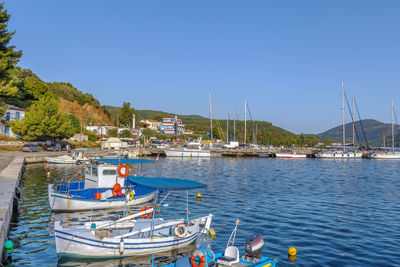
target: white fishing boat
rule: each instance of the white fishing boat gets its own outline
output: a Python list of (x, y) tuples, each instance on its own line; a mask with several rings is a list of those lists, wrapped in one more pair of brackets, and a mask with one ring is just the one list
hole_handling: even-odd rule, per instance
[(343, 80), (342, 82), (342, 139), (343, 137), (342, 143), (343, 147), (342, 150), (337, 150), (322, 152), (315, 154), (316, 158), (323, 158), (344, 159), (354, 159), (361, 158), (362, 156), (362, 152), (356, 151), (346, 151), (345, 143), (346, 145), (345, 136), (345, 121), (344, 108), (345, 110), (344, 103), (344, 93)]
[(394, 125), (394, 107), (393, 98), (392, 100), (392, 150), (390, 151), (381, 151), (373, 153), (370, 157), (372, 159), (400, 159), (400, 152), (395, 151), (395, 144)]
[(167, 157), (210, 157), (211, 154), (209, 149), (204, 149), (201, 143), (201, 138), (197, 141), (189, 142), (184, 145), (183, 147), (179, 148), (171, 148), (165, 149), (163, 150)]
[[(102, 209), (129, 206), (138, 205), (152, 200), (155, 195), (155, 190), (151, 187), (130, 183), (124, 175), (129, 173), (129, 164), (140, 163), (148, 163), (156, 161), (143, 159), (98, 159), (93, 163), (85, 164), (85, 176), (84, 181), (63, 181), (59, 184), (48, 184), (48, 193), (50, 208), (54, 211), (72, 211), (96, 209)], [(126, 170), (125, 174), (121, 173), (124, 167)], [(124, 163), (117, 167), (118, 162)], [(71, 180), (76, 177), (72, 177)]]
[[(155, 218), (155, 208), (143, 207), (140, 212), (114, 221), (98, 221), (88, 222), (83, 225), (73, 226), (63, 226), (59, 220), (54, 223), (56, 250), (59, 257), (68, 257), (91, 258), (95, 257), (108, 258), (146, 255), (168, 251), (186, 246), (195, 242), (200, 232), (208, 233), (213, 214), (195, 219), (189, 219), (189, 211), (186, 219), (166, 220), (159, 218)], [(205, 187), (205, 185), (197, 182), (178, 179), (163, 178), (129, 177), (131, 182), (141, 184), (144, 186), (152, 185), (159, 192), (190, 190)], [(161, 202), (153, 205), (158, 208), (168, 195)]]
[(307, 155), (305, 154), (288, 153), (287, 153), (275, 153), (276, 157), (277, 158), (307, 158)]

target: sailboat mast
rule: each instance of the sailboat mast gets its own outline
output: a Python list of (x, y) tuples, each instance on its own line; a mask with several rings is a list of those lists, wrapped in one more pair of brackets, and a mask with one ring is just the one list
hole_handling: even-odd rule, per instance
[(352, 96), (352, 123), (353, 121), (352, 126), (353, 133), (352, 137), (353, 135), (353, 140), (352, 142), (355, 147), (355, 127), (354, 112), (354, 96)]
[(394, 102), (392, 97), (392, 151), (394, 151)]
[(210, 132), (211, 144), (213, 140), (213, 132), (212, 117), (212, 105), (211, 98), (211, 94), (209, 94), (209, 100), (210, 116)]
[(343, 137), (343, 152), (345, 152), (345, 126), (344, 122), (345, 118), (344, 109), (344, 94), (343, 79), (342, 82), (342, 121)]
[(233, 130), (234, 136), (234, 140), (232, 140), (236, 142), (237, 141), (236, 138), (236, 127), (237, 113), (236, 108), (234, 108), (235, 113), (234, 128), (234, 132)]
[(229, 110), (227, 110), (227, 136), (226, 143), (229, 143)]
[(247, 103), (245, 98), (244, 107), (245, 105), (244, 110), (244, 120), (245, 124), (244, 131), (244, 143), (246, 146), (246, 134), (247, 130), (246, 119), (247, 109), (246, 111)]

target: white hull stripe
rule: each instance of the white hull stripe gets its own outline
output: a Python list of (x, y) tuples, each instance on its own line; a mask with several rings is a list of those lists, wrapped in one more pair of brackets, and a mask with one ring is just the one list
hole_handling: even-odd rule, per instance
[[(188, 240), (181, 239), (177, 241), (176, 240), (170, 241), (166, 241), (169, 242), (175, 242), (175, 243), (168, 245), (143, 247), (126, 247), (128, 245), (136, 245), (151, 244), (156, 245), (160, 243), (167, 243), (165, 242), (144, 243), (125, 243), (125, 251), (126, 250), (144, 250), (162, 248), (168, 247), (172, 247), (187, 243), (188, 243), (196, 239), (196, 235), (192, 235)], [(68, 241), (82, 244), (93, 247), (105, 248), (115, 250), (115, 249), (119, 249), (119, 243), (110, 243), (116, 245), (111, 247), (109, 246), (100, 245), (92, 244), (80, 241), (67, 238), (59, 236), (56, 237), (62, 239), (63, 239)]]
[[(104, 242), (97, 240), (91, 239), (84, 237), (78, 236), (64, 232), (57, 230), (54, 231), (57, 233), (73, 237), (71, 238), (73, 239), (69, 238), (63, 237), (59, 235), (56, 235), (57, 238), (61, 238), (66, 240), (70, 240), (75, 242), (74, 238), (77, 238), (93, 242), (103, 244), (119, 245), (119, 242)], [(197, 235), (197, 232), (193, 234), (193, 235), (176, 240), (165, 241), (155, 242), (149, 242), (143, 243), (145, 242), (137, 243), (125, 243), (125, 245), (135, 245), (142, 244), (140, 245), (151, 244), (157, 244), (181, 241), (192, 238), (192, 237)]]

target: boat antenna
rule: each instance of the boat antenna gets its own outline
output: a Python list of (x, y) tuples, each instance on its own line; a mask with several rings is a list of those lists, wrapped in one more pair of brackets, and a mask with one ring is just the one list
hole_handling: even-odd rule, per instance
[(237, 220), (235, 222), (235, 227), (231, 234), (227, 243), (226, 248), (230, 246), (230, 245), (233, 246), (235, 241), (235, 238), (237, 233), (238, 225), (241, 223), (239, 219), (237, 217)]

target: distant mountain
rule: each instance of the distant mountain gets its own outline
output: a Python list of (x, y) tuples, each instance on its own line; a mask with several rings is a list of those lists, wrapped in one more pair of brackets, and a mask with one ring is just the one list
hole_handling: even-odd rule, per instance
[[(383, 146), (383, 132), (386, 136), (386, 146), (391, 146), (391, 123), (384, 123), (376, 120), (368, 119), (365, 120), (355, 122), (355, 127), (359, 138), (361, 143), (365, 145), (365, 140), (363, 131), (361, 125), (363, 125), (366, 137), (370, 146)], [(342, 138), (342, 125), (338, 126), (315, 136), (322, 141), (328, 139), (337, 142), (341, 142)], [(352, 123), (345, 124), (346, 138), (347, 143), (352, 143)], [(400, 143), (399, 126), (395, 125), (395, 142), (397, 147)], [(355, 138), (357, 144), (357, 134)]]

